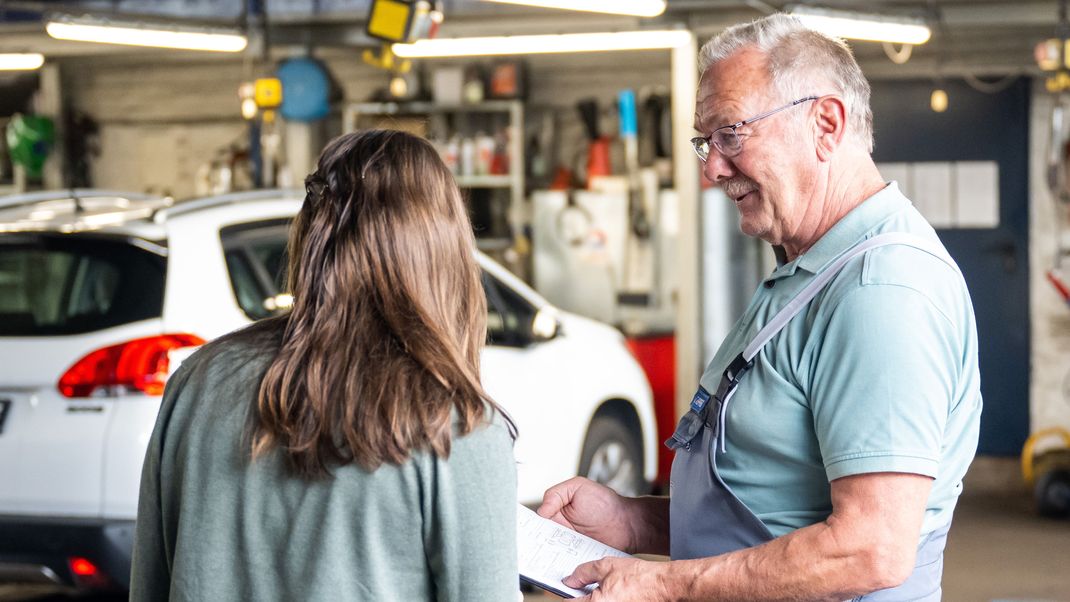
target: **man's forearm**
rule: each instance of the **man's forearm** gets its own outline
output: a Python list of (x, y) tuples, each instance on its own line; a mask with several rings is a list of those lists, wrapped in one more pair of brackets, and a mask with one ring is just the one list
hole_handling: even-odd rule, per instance
[(841, 540), (828, 523), (820, 523), (796, 531), (760, 546), (709, 558), (671, 562), (664, 575), (667, 587), (680, 600), (842, 600), (895, 585), (901, 580), (898, 572), (890, 567), (873, 546), (858, 546)]
[(652, 496), (645, 496), (628, 499), (628, 508), (630, 516), (629, 527), (632, 532), (631, 538), (632, 544), (627, 552), (631, 553), (669, 555), (669, 543), (670, 533), (669, 510), (670, 506), (668, 497)]
[(696, 600), (842, 600), (881, 589), (897, 586), (908, 578), (913, 570), (926, 501), (931, 487), (931, 478), (910, 474), (875, 473), (843, 478), (832, 482), (831, 495), (834, 510), (827, 520), (797, 530), (760, 546), (710, 558), (668, 563), (663, 575), (670, 598)]

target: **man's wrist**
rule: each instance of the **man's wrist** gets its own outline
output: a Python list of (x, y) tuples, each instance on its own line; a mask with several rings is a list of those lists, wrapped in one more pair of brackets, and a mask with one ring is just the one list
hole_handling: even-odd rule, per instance
[(693, 599), (688, 593), (688, 577), (680, 572), (681, 564), (676, 562), (654, 562), (657, 595), (654, 599), (664, 602), (682, 602)]
[(639, 553), (667, 555), (669, 551), (669, 523), (668, 498), (655, 496), (645, 496), (636, 498), (624, 498), (630, 537), (629, 549), (624, 551), (632, 554)]

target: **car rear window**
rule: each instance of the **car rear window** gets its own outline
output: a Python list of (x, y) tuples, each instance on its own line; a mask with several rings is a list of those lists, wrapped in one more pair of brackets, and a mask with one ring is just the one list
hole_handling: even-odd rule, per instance
[[(289, 306), (281, 306), (280, 300), (288, 291), (286, 280), (288, 239), (291, 220), (287, 219), (269, 220), (231, 225), (223, 228), (220, 233), (225, 252), (226, 263), (236, 301), (250, 319), (257, 320), (283, 313)], [(531, 326), (536, 309), (517, 292), (484, 270), (482, 279), (487, 299), (487, 345), (524, 347), (531, 342)]]
[(226, 263), (235, 297), (243, 312), (253, 321), (282, 313), (288, 306), (279, 304), (286, 291), (287, 245), (291, 219), (274, 219), (262, 221), (238, 224), (225, 227), (220, 232), (221, 241), (224, 247)]
[(5, 234), (0, 237), (0, 336), (52, 336), (84, 333), (160, 316), (162, 312), (166, 265), (164, 257), (123, 240), (55, 234)]
[(536, 312), (535, 308), (517, 292), (484, 270), (482, 280), (487, 302), (488, 313), (487, 328), (487, 345), (524, 347), (531, 342), (531, 324)]

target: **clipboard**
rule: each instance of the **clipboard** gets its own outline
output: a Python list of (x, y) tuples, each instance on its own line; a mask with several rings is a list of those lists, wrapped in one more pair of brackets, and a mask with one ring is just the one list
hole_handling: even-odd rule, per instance
[(540, 516), (524, 506), (518, 504), (517, 514), (518, 544), (518, 559), (520, 580), (565, 598), (574, 598), (588, 595), (598, 586), (594, 583), (583, 590), (572, 589), (560, 581), (571, 574), (578, 565), (606, 557), (630, 557), (630, 555)]

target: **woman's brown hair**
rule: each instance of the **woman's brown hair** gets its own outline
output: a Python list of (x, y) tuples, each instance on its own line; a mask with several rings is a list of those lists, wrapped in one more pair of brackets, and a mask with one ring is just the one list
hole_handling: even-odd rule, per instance
[(486, 305), (470, 222), (455, 181), (430, 144), (410, 134), (389, 130), (368, 130), (335, 138), (321, 153), (316, 171), (306, 179), (306, 199), (292, 226), (289, 248), (289, 283), (295, 302), (286, 320), (281, 348), (261, 382), (252, 435), (252, 454), (255, 459), (277, 445), (283, 449), (296, 473), (308, 477), (326, 476), (333, 466), (354, 462), (371, 470), (384, 463), (401, 463), (415, 450), (428, 449), (443, 457), (448, 456), (455, 423), (458, 434), (466, 434), (488, 419), (488, 410), (500, 411), (480, 386), (479, 357), (486, 333)]

